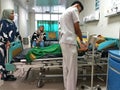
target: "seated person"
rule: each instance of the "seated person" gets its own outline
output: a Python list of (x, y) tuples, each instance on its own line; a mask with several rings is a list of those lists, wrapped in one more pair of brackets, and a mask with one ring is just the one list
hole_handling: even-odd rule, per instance
[(44, 26), (40, 26), (38, 30), (36, 31), (38, 32), (34, 32), (32, 36), (32, 47), (39, 46), (40, 47), (44, 47), (44, 42), (46, 39), (46, 35), (44, 31)]

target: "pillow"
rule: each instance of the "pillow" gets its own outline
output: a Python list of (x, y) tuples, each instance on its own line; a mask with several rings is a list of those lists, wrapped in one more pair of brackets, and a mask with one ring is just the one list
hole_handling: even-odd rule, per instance
[(116, 40), (107, 40), (109, 41), (105, 41), (99, 44), (97, 50), (101, 51), (102, 50), (112, 47), (116, 45)]

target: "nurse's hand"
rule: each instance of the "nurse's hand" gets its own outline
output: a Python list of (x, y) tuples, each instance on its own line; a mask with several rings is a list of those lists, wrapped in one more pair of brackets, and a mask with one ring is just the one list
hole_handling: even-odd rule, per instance
[(80, 49), (79, 47), (78, 52), (85, 51), (89, 50), (88, 49), (88, 47), (87, 43), (80, 43)]

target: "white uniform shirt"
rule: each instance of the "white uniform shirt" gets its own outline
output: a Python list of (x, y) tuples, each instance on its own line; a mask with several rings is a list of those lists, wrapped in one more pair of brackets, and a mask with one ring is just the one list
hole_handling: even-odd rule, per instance
[(60, 43), (75, 44), (76, 45), (77, 44), (76, 40), (76, 36), (74, 27), (74, 23), (79, 22), (79, 13), (77, 8), (75, 7), (68, 7), (70, 8), (66, 9), (66, 11), (62, 14), (60, 18), (60, 22), (61, 34), (62, 36), (60, 40)]

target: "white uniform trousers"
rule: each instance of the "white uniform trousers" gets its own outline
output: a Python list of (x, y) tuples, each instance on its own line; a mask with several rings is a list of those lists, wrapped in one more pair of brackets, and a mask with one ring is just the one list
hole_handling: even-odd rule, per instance
[(76, 90), (77, 78), (78, 69), (77, 60), (78, 52), (77, 54), (77, 49), (76, 45), (62, 43), (60, 44), (61, 46), (63, 57), (63, 72), (64, 84), (65, 90)]

